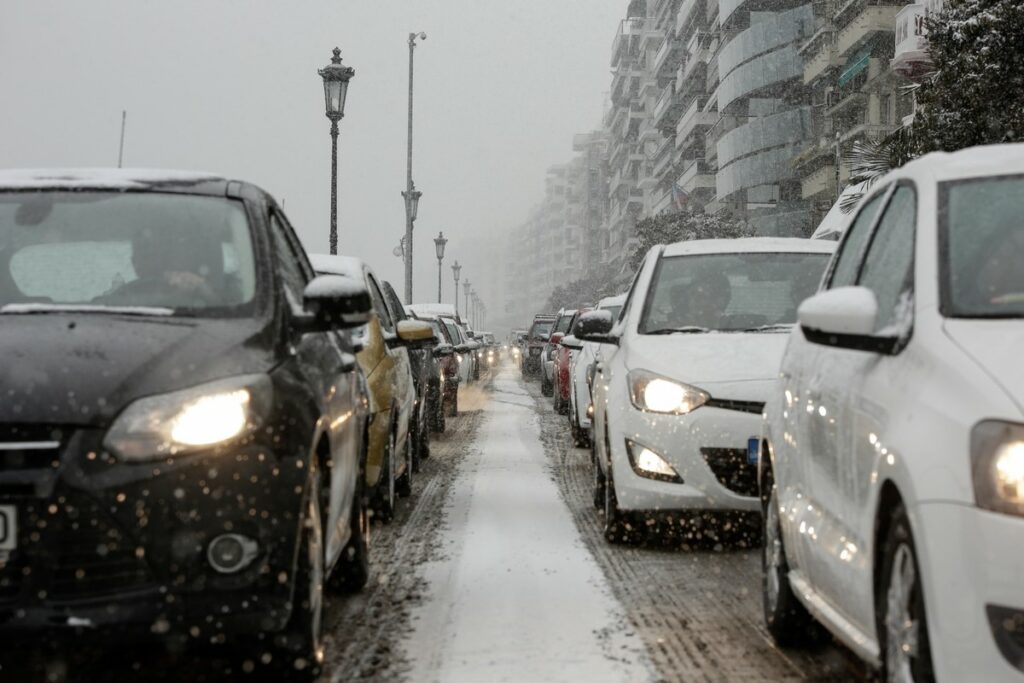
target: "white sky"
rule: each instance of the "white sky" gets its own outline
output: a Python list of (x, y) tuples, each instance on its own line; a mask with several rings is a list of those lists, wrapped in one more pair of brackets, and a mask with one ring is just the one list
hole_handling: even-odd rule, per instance
[(356, 68), (339, 140), (339, 251), (363, 257), (402, 291), (402, 261), (391, 254), (404, 230), (405, 142), (408, 32), (426, 30), (429, 39), (416, 51), (416, 138), (414, 177), (423, 194), (416, 234), (416, 300), (436, 299), (436, 262), (432, 240), (440, 229), (450, 238), (445, 263), (445, 301), (451, 296), (451, 261), (458, 258), (470, 280), (495, 266), (458, 247), (473, 235), (496, 236), (520, 222), (542, 195), (545, 168), (570, 159), (572, 135), (598, 127), (609, 82), (608, 52), (627, 0), (245, 0), (176, 0), (169, 2), (130, 0), (4, 0), (0, 5), (0, 167), (116, 166), (121, 109), (128, 109), (125, 166), (208, 170), (255, 182), (286, 202), (286, 210), (310, 252), (328, 250), (330, 142), (318, 69), (329, 62), (332, 47), (340, 46), (345, 63)]

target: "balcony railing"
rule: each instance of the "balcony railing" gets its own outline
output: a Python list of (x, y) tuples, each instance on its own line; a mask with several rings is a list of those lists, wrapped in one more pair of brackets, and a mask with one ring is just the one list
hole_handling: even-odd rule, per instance
[(895, 32), (896, 16), (903, 6), (885, 5), (870, 5), (861, 10), (851, 21), (837, 32), (836, 41), (836, 52), (839, 57), (844, 57), (849, 53), (862, 45), (869, 37), (879, 32)]
[(682, 116), (676, 129), (676, 147), (683, 147), (692, 133), (700, 127), (712, 126), (717, 122), (718, 118), (717, 112), (706, 112), (702, 111), (706, 103), (705, 98), (696, 98), (688, 109)]
[(916, 79), (931, 68), (931, 59), (929, 53), (929, 46), (925, 26), (925, 21), (929, 16), (929, 10), (922, 3), (905, 6), (897, 15), (896, 20), (895, 53), (892, 62), (893, 70), (909, 78)]

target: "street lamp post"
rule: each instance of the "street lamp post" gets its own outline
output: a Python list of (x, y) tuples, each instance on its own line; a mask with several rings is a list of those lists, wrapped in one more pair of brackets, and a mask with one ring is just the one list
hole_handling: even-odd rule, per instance
[(441, 231), (438, 236), (434, 239), (436, 254), (438, 261), (438, 303), (442, 303), (442, 264), (446, 245), (448, 241), (443, 235), (443, 231)]
[(453, 272), (455, 290), (454, 301), (456, 317), (458, 316), (459, 282), (460, 275), (462, 266), (456, 260), (451, 267)]
[(326, 108), (326, 115), (331, 122), (332, 154), (331, 187), (331, 212), (329, 245), (331, 254), (337, 254), (337, 156), (338, 122), (344, 115), (344, 110), (349, 83), (355, 72), (353, 68), (342, 65), (340, 54), (340, 49), (336, 47), (333, 51), (333, 56), (330, 64), (318, 71), (323, 80)]
[(463, 280), (463, 285), (465, 301), (465, 313), (467, 322), (469, 321), (470, 311), (471, 284), (467, 277), (466, 279)]
[(407, 165), (407, 180), (406, 191), (402, 194), (405, 198), (406, 222), (405, 291), (406, 304), (413, 304), (413, 229), (419, 199), (423, 194), (415, 190), (412, 174), (413, 138), (414, 53), (417, 43), (417, 39), (425, 41), (427, 37), (425, 32), (412, 32), (408, 36), (409, 57), (408, 110)]

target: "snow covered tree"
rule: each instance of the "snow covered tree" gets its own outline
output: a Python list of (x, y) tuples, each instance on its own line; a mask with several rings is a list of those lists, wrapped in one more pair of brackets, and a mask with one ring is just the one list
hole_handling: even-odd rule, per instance
[(556, 311), (561, 308), (572, 308), (586, 304), (596, 304), (601, 298), (616, 294), (614, 283), (614, 273), (606, 267), (598, 267), (588, 272), (583, 278), (557, 286), (553, 291), (545, 305), (545, 311)]
[(641, 219), (636, 225), (636, 235), (639, 241), (630, 256), (630, 265), (635, 270), (639, 267), (650, 248), (656, 245), (699, 239), (736, 238), (753, 236), (753, 229), (746, 223), (727, 215), (708, 214), (698, 210), (686, 210)]
[(1020, 49), (1024, 44), (1024, 3), (1019, 0), (949, 0), (943, 11), (927, 22), (929, 48), (935, 71), (917, 90), (918, 111), (911, 132), (915, 153), (920, 154), (938, 150), (953, 151), (975, 145), (1024, 141), (1024, 55)]

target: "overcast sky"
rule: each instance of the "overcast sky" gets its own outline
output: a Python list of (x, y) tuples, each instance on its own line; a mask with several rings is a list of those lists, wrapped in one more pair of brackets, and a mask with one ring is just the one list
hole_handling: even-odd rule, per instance
[(609, 51), (626, 0), (350, 0), (286, 2), (266, 0), (176, 0), (167, 3), (132, 0), (6, 0), (0, 3), (0, 167), (115, 166), (122, 108), (128, 111), (125, 166), (206, 170), (257, 182), (286, 204), (286, 209), (310, 252), (328, 250), (330, 142), (318, 69), (329, 62), (332, 47), (340, 46), (345, 63), (356, 69), (341, 130), (339, 181), (340, 252), (363, 257), (402, 292), (401, 260), (391, 254), (404, 230), (405, 145), (408, 32), (426, 31), (429, 39), (416, 50), (416, 138), (414, 176), (423, 196), (416, 233), (416, 300), (436, 299), (436, 263), (432, 240), (440, 229), (451, 239), (445, 265), (445, 299), (451, 296), (451, 260), (459, 258), (469, 279), (492, 266), (459, 247), (470, 235), (499, 235), (524, 219), (530, 207), (542, 197), (545, 167), (570, 159), (572, 134), (598, 127), (610, 81)]

